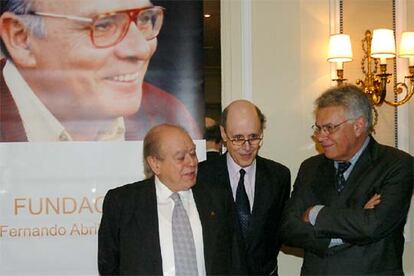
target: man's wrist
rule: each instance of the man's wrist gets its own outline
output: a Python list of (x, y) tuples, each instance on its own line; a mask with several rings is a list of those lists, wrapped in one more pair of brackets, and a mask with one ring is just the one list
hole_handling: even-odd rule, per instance
[(322, 208), (324, 208), (324, 205), (317, 205), (313, 206), (309, 212), (309, 222), (314, 226), (316, 222), (317, 217)]

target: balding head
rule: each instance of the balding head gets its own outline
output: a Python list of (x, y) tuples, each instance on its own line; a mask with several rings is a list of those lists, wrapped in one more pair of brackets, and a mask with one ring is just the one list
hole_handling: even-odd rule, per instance
[(249, 119), (253, 119), (255, 116), (259, 121), (259, 123), (262, 131), (264, 130), (266, 122), (266, 119), (264, 115), (258, 107), (252, 103), (246, 100), (236, 100), (231, 103), (223, 110), (221, 118), (221, 123), (220, 123), (222, 127), (226, 128), (227, 122), (230, 115), (230, 113), (235, 114), (239, 116), (249, 117)]
[(221, 133), (223, 140), (227, 143), (226, 145), (229, 153), (235, 163), (242, 167), (250, 166), (256, 157), (261, 144), (261, 139), (263, 136), (263, 130), (265, 126), (265, 117), (258, 107), (246, 100), (236, 100), (224, 109), (222, 116)]
[(146, 163), (146, 175), (150, 176), (154, 174), (159, 178), (161, 182), (173, 192), (190, 189), (195, 183), (198, 161), (194, 144), (191, 138), (185, 130), (178, 126), (167, 124), (163, 124), (150, 129), (144, 139), (144, 159)]
[(187, 133), (184, 129), (178, 126), (169, 124), (161, 124), (150, 129), (144, 138), (143, 145), (143, 156), (145, 163), (145, 173), (148, 177), (154, 175), (151, 169), (146, 161), (149, 156), (156, 157), (160, 159), (162, 158), (162, 148), (163, 140), (166, 139), (168, 133), (179, 131)]

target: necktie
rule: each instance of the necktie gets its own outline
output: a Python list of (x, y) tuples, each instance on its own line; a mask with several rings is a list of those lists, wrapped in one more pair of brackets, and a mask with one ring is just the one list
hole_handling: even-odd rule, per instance
[(345, 187), (345, 185), (346, 179), (345, 181), (344, 174), (347, 169), (348, 169), (351, 164), (350, 162), (338, 162), (338, 166), (336, 176), (336, 188), (339, 194)]
[(174, 250), (175, 268), (176, 274), (177, 276), (186, 275), (197, 275), (198, 273), (196, 255), (195, 245), (190, 223), (190, 222), (185, 209), (184, 208), (182, 202), (178, 193), (173, 193), (171, 196), (175, 204), (173, 211), (172, 220), (173, 246)]
[(236, 192), (236, 204), (237, 212), (241, 229), (243, 234), (243, 237), (246, 238), (247, 233), (250, 214), (250, 206), (248, 197), (245, 189), (244, 180), (245, 171), (244, 169), (240, 169), (240, 176)]

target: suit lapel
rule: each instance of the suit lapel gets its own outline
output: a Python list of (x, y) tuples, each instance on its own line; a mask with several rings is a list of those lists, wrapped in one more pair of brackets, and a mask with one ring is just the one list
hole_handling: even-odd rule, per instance
[(334, 165), (332, 160), (330, 160), (323, 156), (321, 156), (322, 160), (314, 169), (314, 176), (311, 184), (313, 193), (314, 192), (315, 196), (311, 202), (308, 203), (311, 205), (319, 204), (326, 205), (332, 205), (336, 204), (338, 198), (338, 194), (336, 190), (335, 183), (335, 170)]
[(217, 213), (213, 206), (215, 206), (213, 200), (207, 190), (203, 188), (201, 184), (197, 184), (192, 190), (197, 209), (201, 223), (202, 227), (204, 249), (205, 263), (206, 271), (208, 275), (212, 264), (212, 260), (214, 256), (211, 255), (215, 252), (215, 245), (214, 241), (216, 240), (216, 215)]
[(325, 157), (315, 169), (316, 178), (314, 177), (315, 180), (312, 184), (312, 188), (319, 202), (316, 203), (331, 206), (344, 206), (350, 197), (354, 195), (356, 190), (361, 184), (366, 175), (366, 172), (372, 168), (374, 163), (373, 159), (376, 142), (371, 136), (371, 140), (368, 146), (359, 158), (347, 180), (344, 190), (340, 194), (336, 191), (335, 182), (335, 169), (332, 160), (330, 160)]
[[(154, 249), (147, 252), (149, 262), (153, 262), (153, 267), (159, 267), (162, 272), (162, 263), (160, 243), (159, 236), (159, 230), (158, 217), (156, 196), (156, 192), (155, 187), (154, 178), (151, 178), (141, 185), (146, 185), (147, 191), (142, 192), (137, 195), (134, 214), (136, 222), (137, 228), (137, 232), (143, 234), (146, 238), (141, 241), (146, 243), (145, 248), (151, 248)], [(137, 244), (138, 247), (145, 247), (141, 244)], [(149, 186), (147, 182), (151, 182)]]
[(374, 160), (372, 159), (373, 153), (376, 147), (376, 142), (371, 136), (371, 140), (367, 147), (361, 155), (354, 167), (346, 183), (345, 189), (341, 192), (341, 202), (344, 203), (343, 201), (347, 200), (350, 196), (354, 195), (357, 188), (364, 183), (364, 179), (367, 174), (366, 172), (373, 168)]
[(216, 169), (217, 179), (216, 178), (217, 183), (224, 184), (227, 192), (232, 201), (231, 205), (233, 217), (233, 222), (235, 234), (235, 238), (237, 241), (237, 246), (240, 246), (243, 250), (241, 251), (245, 251), (248, 246), (246, 241), (242, 238), (242, 236), (238, 218), (236, 205), (234, 199), (230, 181), (230, 177), (227, 164), (227, 156), (228, 152), (220, 156), (220, 162), (217, 162), (218, 166), (214, 169)]
[(255, 190), (254, 201), (252, 212), (249, 222), (249, 227), (247, 243), (247, 248), (251, 244), (253, 239), (259, 235), (255, 232), (260, 228), (255, 226), (263, 223), (262, 220), (266, 218), (266, 211), (272, 203), (271, 200), (271, 196), (268, 191), (271, 191), (269, 179), (266, 172), (264, 162), (261, 158), (257, 157), (256, 160)]
[(228, 173), (227, 161), (226, 157), (228, 153), (227, 154), (223, 154), (220, 158), (220, 165), (218, 169), (218, 179), (219, 183), (224, 183), (228, 192), (232, 195), (232, 191), (231, 187), (230, 178), (229, 171)]

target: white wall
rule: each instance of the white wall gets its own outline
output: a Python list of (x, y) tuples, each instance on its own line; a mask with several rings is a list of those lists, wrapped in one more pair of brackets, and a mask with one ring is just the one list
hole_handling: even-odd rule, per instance
[[(312, 112), (314, 99), (332, 84), (330, 66), (326, 60), (327, 46), (330, 27), (330, 0), (222, 0), (222, 77), (223, 81), (222, 102), (223, 107), (233, 100), (240, 98), (249, 98), (260, 107), (267, 116), (268, 122), (261, 155), (283, 163), (291, 169), (293, 183), (300, 163), (309, 156), (316, 154), (313, 143), (310, 137), (312, 133), (310, 127), (314, 121)], [(279, 275), (299, 275), (302, 259), (294, 256), (281, 253), (279, 257)], [(381, 126), (377, 131), (376, 137), (381, 143), (393, 144), (393, 131), (391, 114), (385, 112), (380, 116)], [(411, 242), (406, 243), (404, 262), (406, 275), (414, 275), (414, 238), (411, 232)], [(243, 75), (243, 57), (252, 60), (252, 72), (250, 76)], [(370, 4), (380, 2), (382, 13), (387, 7), (386, 0), (367, 1), (353, 0), (345, 0), (358, 4)], [(247, 5), (251, 13), (251, 25), (246, 27), (241, 11), (247, 7), (244, 1), (248, 1)], [(242, 41), (243, 28), (251, 28), (251, 42)], [(243, 84), (251, 82), (244, 80), (251, 77), (252, 89), (251, 95), (244, 93)], [(411, 127), (409, 136), (411, 155), (414, 151), (414, 131)], [(414, 0), (407, 0), (408, 14), (414, 14)], [(408, 30), (414, 31), (414, 21), (412, 16), (407, 16)], [(251, 53), (244, 53), (246, 43), (251, 43)], [(414, 125), (414, 116), (411, 107), (410, 120), (410, 126)], [(353, 17), (353, 21), (364, 16), (359, 15)], [(354, 47), (361, 48), (357, 41)], [(373, 28), (369, 25), (361, 28)], [(411, 225), (414, 219), (411, 213)], [(353, 80), (357, 77), (348, 76)], [(359, 67), (359, 60), (355, 66)]]

